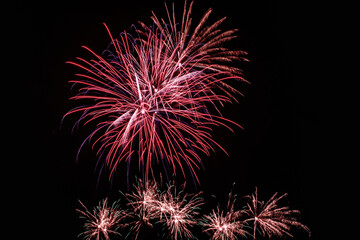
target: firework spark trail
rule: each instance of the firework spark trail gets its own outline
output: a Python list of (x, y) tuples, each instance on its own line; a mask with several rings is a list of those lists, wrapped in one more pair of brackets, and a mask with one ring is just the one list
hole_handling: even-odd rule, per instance
[[(91, 122), (97, 122), (96, 128), (85, 140), (81, 146), (87, 141), (93, 141), (93, 147), (98, 146), (97, 154), (105, 157), (105, 164), (110, 171), (109, 179), (113, 176), (120, 162), (125, 161), (129, 170), (132, 157), (137, 156), (139, 171), (143, 172), (144, 180), (148, 180), (155, 158), (158, 165), (161, 161), (165, 172), (172, 170), (175, 174), (179, 170), (185, 176), (185, 167), (189, 169), (192, 176), (199, 182), (196, 172), (202, 165), (198, 152), (209, 155), (216, 146), (225, 151), (220, 145), (213, 140), (210, 132), (213, 126), (225, 126), (231, 130), (228, 124), (239, 125), (223, 117), (215, 104), (229, 102), (234, 98), (229, 91), (238, 92), (225, 82), (232, 79), (243, 80), (239, 69), (218, 63), (242, 59), (240, 52), (228, 50), (218, 45), (233, 38), (233, 31), (223, 32), (217, 28), (223, 20), (219, 21), (208, 27), (204, 25), (211, 11), (205, 14), (191, 36), (190, 29), (192, 2), (188, 10), (185, 3), (181, 29), (176, 29), (175, 14), (169, 20), (171, 31), (166, 27), (167, 23), (153, 15), (153, 20), (156, 27), (152, 30), (141, 23), (145, 30), (138, 30), (139, 39), (133, 40), (125, 31), (118, 39), (114, 39), (106, 25), (105, 26), (111, 39), (111, 47), (106, 51), (109, 55), (106, 59), (87, 47), (82, 46), (94, 56), (90, 61), (82, 58), (66, 62), (80, 68), (87, 73), (76, 74), (78, 79), (69, 81), (79, 87), (78, 94), (70, 99), (81, 101), (86, 101), (86, 105), (78, 107), (68, 112), (65, 116), (75, 113), (82, 113), (77, 124), (81, 122), (85, 125)], [(217, 114), (210, 114), (210, 105), (217, 110)], [(223, 90), (224, 95), (215, 93), (215, 88)]]
[(297, 210), (292, 210), (287, 206), (282, 207), (278, 207), (278, 202), (282, 199), (288, 195), (284, 194), (278, 197), (276, 192), (266, 203), (263, 201), (259, 201), (258, 198), (257, 187), (255, 193), (251, 195), (251, 202), (247, 204), (246, 214), (251, 217), (246, 221), (253, 221), (253, 236), (255, 240), (256, 230), (258, 226), (265, 237), (266, 233), (270, 238), (274, 235), (275, 236), (282, 237), (285, 235), (292, 237), (294, 236), (290, 232), (291, 227), (297, 227), (302, 229), (308, 232), (310, 238), (310, 229), (306, 226), (299, 222), (297, 216), (300, 212)]
[(210, 235), (212, 240), (234, 240), (238, 239), (238, 235), (239, 236), (243, 237), (249, 234), (244, 228), (244, 223), (246, 222), (240, 219), (242, 215), (243, 210), (235, 210), (235, 200), (230, 192), (227, 207), (227, 212), (221, 211), (219, 205), (216, 209), (213, 209), (211, 213), (207, 215), (204, 215), (201, 224), (204, 230), (202, 231)]
[(123, 225), (119, 222), (125, 218), (129, 216), (126, 211), (120, 210), (118, 202), (115, 202), (111, 207), (107, 205), (107, 198), (106, 200), (101, 201), (98, 206), (94, 208), (93, 212), (91, 212), (85, 207), (83, 203), (79, 201), (85, 211), (76, 209), (80, 216), (80, 217), (85, 219), (85, 223), (84, 225), (85, 231), (79, 234), (84, 236), (84, 239), (89, 240), (94, 239), (99, 240), (101, 239), (110, 240), (110, 234), (116, 235), (120, 235), (116, 230)]

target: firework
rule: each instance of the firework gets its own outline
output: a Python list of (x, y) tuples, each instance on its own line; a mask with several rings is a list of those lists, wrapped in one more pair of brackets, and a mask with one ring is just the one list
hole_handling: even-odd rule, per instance
[(203, 227), (207, 229), (203, 230), (210, 235), (212, 235), (211, 239), (216, 240), (233, 240), (237, 239), (237, 235), (245, 235), (245, 230), (243, 230), (243, 223), (237, 219), (237, 215), (231, 212), (226, 212), (225, 216), (223, 212), (218, 207), (217, 210), (212, 210), (212, 213), (204, 216), (204, 220)]
[(115, 202), (112, 206), (108, 206), (107, 199), (101, 201), (97, 207), (91, 212), (80, 202), (84, 210), (78, 210), (80, 217), (85, 219), (84, 232), (80, 234), (87, 240), (94, 239), (98, 240), (102, 239), (109, 240), (111, 235), (120, 235), (118, 231), (120, 228), (127, 233), (126, 239), (130, 236), (134, 239), (142, 238), (140, 232), (145, 236), (156, 233), (156, 239), (196, 239), (197, 237), (193, 235), (193, 231), (196, 226), (202, 227), (204, 233), (210, 236), (211, 240), (236, 240), (240, 238), (246, 238), (252, 234), (247, 231), (252, 227), (254, 240), (257, 231), (270, 238), (277, 237), (294, 236), (290, 233), (291, 227), (298, 227), (310, 233), (309, 228), (299, 222), (297, 218), (299, 211), (291, 210), (287, 207), (279, 207), (277, 203), (287, 195), (278, 196), (276, 192), (267, 202), (259, 201), (256, 188), (254, 195), (244, 197), (247, 201), (244, 208), (235, 209), (236, 195), (230, 193), (226, 207), (222, 209), (219, 205), (209, 213), (201, 216), (201, 208), (204, 203), (202, 192), (195, 194), (186, 194), (185, 189), (185, 183), (178, 188), (173, 184), (166, 185), (165, 191), (160, 191), (160, 187), (157, 183), (152, 181), (144, 182), (140, 179), (132, 192), (124, 194), (128, 207), (125, 211), (120, 209), (119, 201)]
[[(154, 164), (160, 164), (166, 173), (171, 170), (175, 175), (178, 170), (185, 176), (185, 168), (189, 169), (192, 176), (199, 182), (196, 172), (202, 165), (198, 152), (209, 155), (216, 146), (225, 151), (219, 144), (214, 141), (210, 133), (212, 127), (221, 125), (230, 129), (229, 123), (237, 124), (222, 117), (217, 106), (218, 103), (230, 102), (236, 92), (226, 81), (231, 80), (243, 80), (240, 69), (224, 64), (230, 61), (243, 59), (244, 52), (225, 49), (219, 45), (233, 38), (234, 31), (221, 31), (218, 27), (224, 18), (209, 26), (205, 24), (211, 11), (207, 11), (191, 35), (190, 29), (192, 2), (188, 9), (185, 3), (181, 27), (177, 30), (174, 11), (167, 24), (153, 15), (154, 27), (150, 29), (141, 23), (144, 30), (138, 30), (139, 39), (134, 39), (125, 32), (117, 39), (113, 38), (107, 26), (105, 25), (111, 39), (111, 46), (106, 50), (107, 56), (101, 56), (84, 46), (94, 57), (90, 61), (82, 58), (67, 62), (82, 69), (86, 73), (76, 74), (78, 79), (69, 81), (78, 87), (78, 94), (71, 98), (85, 103), (65, 114), (82, 113), (76, 125), (82, 122), (86, 125), (91, 122), (97, 122), (95, 129), (85, 140), (81, 146), (87, 141), (93, 140), (93, 147), (98, 146), (97, 154), (105, 157), (105, 165), (110, 171), (109, 177), (112, 177), (120, 162), (126, 162), (128, 175), (131, 161), (134, 157), (138, 162), (138, 168), (143, 174), (146, 182)], [(216, 114), (211, 114), (212, 109), (216, 109)], [(217, 93), (219, 88), (223, 94)]]
[(278, 202), (282, 199), (288, 195), (284, 194), (278, 197), (276, 192), (266, 203), (258, 200), (257, 187), (255, 193), (251, 195), (251, 202), (247, 204), (247, 208), (246, 212), (249, 217), (248, 221), (253, 221), (253, 236), (255, 240), (256, 230), (258, 226), (264, 236), (267, 234), (270, 238), (274, 235), (275, 236), (282, 237), (285, 235), (292, 237), (294, 236), (290, 233), (290, 228), (293, 226), (300, 228), (308, 232), (310, 237), (310, 231), (308, 227), (298, 222), (297, 216), (300, 212), (297, 210), (290, 210), (288, 206), (280, 207), (278, 206)]
[(189, 228), (197, 224), (196, 216), (199, 214), (200, 206), (204, 204), (203, 199), (201, 196), (201, 192), (192, 195), (184, 193), (185, 183), (179, 192), (177, 191), (175, 186), (169, 186), (166, 193), (162, 194), (158, 209), (160, 217), (160, 221), (164, 222), (170, 233), (171, 239), (177, 240), (178, 238), (182, 239), (184, 237), (188, 239), (194, 238)]
[(84, 225), (85, 231), (80, 234), (84, 236), (84, 239), (89, 240), (94, 239), (99, 240), (101, 239), (110, 240), (110, 234), (117, 235), (121, 234), (116, 230), (123, 225), (119, 222), (128, 216), (126, 211), (120, 210), (118, 201), (111, 206), (107, 206), (107, 198), (106, 200), (101, 201), (98, 206), (94, 208), (93, 212), (90, 212), (84, 205), (81, 201), (79, 201), (82, 206), (84, 210), (77, 209), (77, 211), (80, 215), (80, 217), (85, 219), (85, 223)]
[(138, 237), (139, 233), (144, 226), (153, 227), (154, 224), (159, 223), (163, 223), (169, 231), (169, 234), (172, 239), (176, 239), (184, 237), (191, 238), (192, 236), (191, 231), (188, 229), (197, 223), (195, 218), (199, 213), (200, 207), (203, 203), (203, 199), (201, 197), (201, 192), (196, 194), (184, 194), (185, 183), (181, 186), (181, 190), (177, 191), (175, 185), (168, 185), (166, 192), (160, 192), (156, 183), (149, 181), (143, 185), (140, 180), (138, 184), (135, 188), (135, 191), (130, 194), (124, 194), (129, 202), (128, 206), (130, 206), (130, 212), (132, 212), (132, 218), (135, 219), (130, 225), (134, 226), (130, 230), (135, 233), (135, 239)]
[(131, 194), (125, 194), (128, 201), (128, 206), (130, 207), (131, 215), (133, 220), (130, 225), (132, 225), (131, 232), (135, 232), (135, 239), (137, 239), (139, 233), (142, 227), (146, 226), (149, 227), (153, 227), (152, 221), (158, 217), (159, 197), (159, 192), (157, 184), (154, 182), (149, 181), (145, 183), (145, 186), (143, 185), (141, 179), (135, 187), (135, 191)]
[(220, 210), (219, 206), (208, 215), (203, 216), (202, 225), (206, 233), (210, 235), (212, 240), (235, 240), (239, 236), (245, 237), (248, 233), (244, 228), (244, 222), (240, 218), (242, 215), (242, 210), (234, 210), (234, 205), (235, 201), (231, 193), (230, 193), (226, 212)]

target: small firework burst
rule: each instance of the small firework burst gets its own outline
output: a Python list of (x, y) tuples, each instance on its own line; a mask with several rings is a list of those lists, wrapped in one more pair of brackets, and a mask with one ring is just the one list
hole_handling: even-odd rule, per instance
[(149, 227), (153, 227), (153, 220), (157, 218), (159, 213), (158, 209), (159, 203), (159, 192), (157, 184), (155, 182), (147, 181), (144, 186), (140, 179), (138, 183), (135, 187), (135, 191), (130, 194), (125, 194), (128, 201), (128, 206), (130, 207), (131, 217), (134, 220), (128, 225), (132, 226), (130, 231), (135, 233), (135, 239), (137, 239), (139, 233), (142, 227), (146, 226)]
[(210, 235), (212, 240), (236, 240), (239, 236), (244, 237), (249, 233), (244, 229), (244, 221), (240, 220), (240, 218), (242, 215), (242, 210), (235, 210), (234, 207), (235, 201), (231, 193), (230, 193), (226, 212), (222, 211), (219, 206), (208, 215), (205, 215), (202, 220), (202, 225), (204, 229), (203, 231)]
[(204, 216), (204, 223), (202, 224), (205, 229), (204, 231), (210, 235), (212, 235), (211, 239), (216, 240), (233, 240), (237, 239), (237, 235), (244, 235), (245, 233), (243, 229), (243, 223), (236, 218), (233, 213), (229, 212), (223, 213), (218, 207), (217, 210), (212, 210), (212, 213)]
[(179, 193), (174, 185), (168, 185), (167, 190), (161, 193), (156, 182), (149, 181), (143, 185), (141, 179), (136, 187), (135, 185), (135, 191), (130, 194), (124, 194), (129, 202), (128, 204), (133, 219), (136, 219), (130, 223), (131, 227), (131, 230), (135, 235), (136, 240), (142, 228), (147, 227), (153, 228), (154, 224), (163, 223), (168, 230), (171, 239), (188, 238), (193, 238), (189, 228), (197, 224), (195, 217), (199, 214), (200, 207), (203, 203), (203, 199), (201, 197), (202, 192), (195, 194), (184, 194), (185, 182), (181, 187)]
[(119, 235), (121, 234), (117, 231), (119, 227), (124, 226), (119, 222), (123, 219), (127, 217), (127, 211), (120, 210), (120, 206), (118, 201), (108, 207), (108, 200), (106, 199), (101, 201), (98, 206), (94, 208), (93, 212), (89, 211), (81, 201), (79, 201), (82, 206), (85, 209), (83, 210), (76, 209), (80, 216), (80, 217), (85, 219), (84, 227), (85, 231), (78, 236), (83, 235), (83, 239), (90, 240), (94, 239), (98, 240), (103, 239), (110, 240), (110, 235)]
[(171, 239), (175, 239), (175, 240), (184, 238), (189, 239), (193, 238), (190, 228), (198, 223), (196, 218), (199, 214), (200, 206), (204, 204), (203, 199), (201, 196), (202, 192), (195, 194), (185, 194), (184, 192), (185, 184), (183, 184), (180, 191), (178, 193), (175, 186), (169, 186), (167, 191), (162, 195), (159, 204), (160, 221), (165, 223), (166, 226), (169, 231)]
[(263, 201), (259, 201), (258, 198), (257, 187), (255, 193), (251, 195), (251, 202), (247, 204), (246, 214), (251, 217), (247, 221), (253, 221), (253, 236), (255, 240), (255, 236), (257, 228), (258, 226), (264, 236), (268, 235), (270, 239), (273, 235), (274, 236), (282, 237), (286, 235), (292, 237), (294, 236), (290, 232), (291, 227), (297, 227), (302, 229), (309, 233), (310, 237), (310, 229), (306, 226), (299, 222), (297, 216), (301, 213), (297, 210), (291, 210), (288, 206), (280, 207), (278, 206), (278, 202), (282, 199), (288, 195), (284, 194), (278, 197), (276, 192), (266, 203)]

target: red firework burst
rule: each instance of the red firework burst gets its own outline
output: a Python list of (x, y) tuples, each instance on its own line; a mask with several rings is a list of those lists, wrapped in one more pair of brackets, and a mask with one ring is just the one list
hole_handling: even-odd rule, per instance
[[(144, 31), (138, 30), (139, 39), (134, 40), (124, 32), (118, 39), (114, 39), (106, 25), (111, 41), (112, 52), (108, 49), (109, 56), (103, 57), (84, 46), (94, 57), (90, 60), (81, 59), (66, 62), (85, 70), (85, 73), (77, 74), (78, 79), (69, 81), (79, 86), (78, 94), (70, 99), (86, 101), (86, 105), (75, 108), (65, 115), (82, 112), (78, 123), (98, 122), (96, 128), (83, 142), (94, 139), (93, 145), (99, 145), (97, 155), (105, 155), (105, 163), (112, 177), (120, 162), (125, 161), (129, 169), (131, 160), (136, 156), (139, 170), (143, 172), (146, 182), (154, 162), (163, 166), (166, 174), (170, 168), (176, 174), (178, 168), (185, 177), (184, 165), (188, 168), (193, 177), (199, 182), (196, 172), (202, 164), (198, 151), (209, 155), (216, 145), (225, 152), (212, 138), (210, 132), (212, 127), (220, 125), (230, 128), (227, 123), (237, 124), (216, 114), (210, 114), (212, 107), (219, 113), (216, 103), (230, 102), (233, 93), (237, 91), (224, 82), (231, 79), (244, 80), (238, 68), (225, 66), (224, 62), (243, 59), (243, 51), (230, 51), (218, 45), (233, 38), (234, 30), (224, 32), (218, 29), (222, 19), (207, 27), (205, 23), (211, 11), (207, 11), (189, 38), (191, 5), (188, 10), (185, 3), (181, 29), (177, 29), (174, 12), (172, 20), (169, 15), (169, 24), (153, 15), (155, 26), (153, 30), (142, 24)], [(224, 94), (217, 94), (219, 88)]]

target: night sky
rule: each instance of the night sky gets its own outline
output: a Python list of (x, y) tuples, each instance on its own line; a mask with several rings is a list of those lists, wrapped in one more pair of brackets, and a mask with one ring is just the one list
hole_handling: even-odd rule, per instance
[[(246, 1), (215, 1), (195, 0), (193, 12), (194, 24), (209, 7), (213, 8), (209, 23), (227, 15), (227, 20), (221, 25), (224, 30), (238, 28), (237, 38), (229, 44), (229, 48), (247, 51), (250, 62), (236, 64), (244, 70), (245, 77), (251, 84), (242, 83), (235, 86), (245, 95), (237, 97), (240, 103), (228, 104), (223, 109), (224, 116), (242, 125), (244, 129), (234, 127), (234, 134), (222, 127), (214, 129), (213, 136), (228, 152), (228, 157), (218, 149), (209, 158), (203, 156), (205, 171), (199, 171), (201, 184), (197, 189), (204, 191), (206, 198), (215, 195), (224, 202), (235, 181), (234, 192), (240, 195), (251, 194), (257, 185), (261, 197), (266, 200), (275, 192), (290, 194), (285, 203), (302, 212), (301, 221), (312, 229), (312, 239), (318, 239), (320, 234), (317, 226), (319, 214), (317, 210), (322, 201), (322, 191), (323, 181), (319, 174), (321, 167), (317, 164), (321, 159), (323, 148), (319, 146), (324, 129), (317, 118), (323, 102), (318, 95), (321, 85), (317, 80), (319, 76), (310, 74), (316, 67), (316, 60), (320, 53), (313, 51), (318, 42), (312, 21), (314, 15), (307, 5), (290, 4), (288, 0), (281, 3)], [(79, 70), (64, 62), (79, 56), (88, 56), (81, 46), (85, 45), (99, 53), (107, 47), (110, 40), (102, 23), (106, 22), (114, 36), (125, 30), (131, 32), (131, 25), (141, 21), (149, 24), (152, 9), (159, 16), (166, 16), (163, 0), (158, 1), (101, 1), (93, 2), (83, 1), (42, 4), (17, 3), (16, 11), (21, 18), (14, 28), (21, 31), (13, 45), (21, 44), (24, 51), (17, 56), (18, 61), (28, 61), (27, 66), (17, 71), (29, 71), (33, 76), (32, 81), (22, 78), (21, 84), (26, 93), (24, 116), (31, 117), (18, 119), (28, 130), (23, 139), (26, 148), (17, 151), (24, 164), (22, 189), (34, 189), (29, 196), (22, 196), (28, 200), (24, 207), (33, 206), (31, 213), (42, 217), (40, 236), (46, 236), (50, 239), (77, 239), (82, 223), (78, 218), (75, 209), (80, 207), (77, 201), (81, 200), (90, 208), (106, 196), (115, 199), (119, 196), (118, 190), (125, 190), (126, 184), (124, 176), (117, 176), (111, 186), (105, 176), (99, 178), (95, 166), (97, 158), (89, 144), (85, 145), (76, 164), (75, 158), (78, 148), (91, 129), (83, 126), (71, 133), (71, 129), (78, 116), (70, 116), (61, 124), (62, 116), (75, 105), (67, 99), (75, 93), (68, 82)], [(184, 1), (176, 1), (180, 16)], [(297, 239), (306, 239), (306, 234), (297, 231)], [(189, 191), (195, 191), (192, 181), (188, 179)]]

